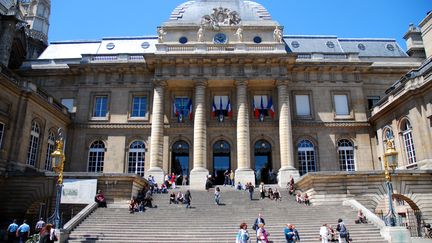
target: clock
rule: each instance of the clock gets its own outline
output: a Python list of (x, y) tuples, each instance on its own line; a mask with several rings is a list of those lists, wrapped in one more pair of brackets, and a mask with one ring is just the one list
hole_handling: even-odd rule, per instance
[(227, 41), (227, 36), (223, 33), (218, 33), (214, 36), (213, 40), (215, 44), (226, 44), (228, 40)]

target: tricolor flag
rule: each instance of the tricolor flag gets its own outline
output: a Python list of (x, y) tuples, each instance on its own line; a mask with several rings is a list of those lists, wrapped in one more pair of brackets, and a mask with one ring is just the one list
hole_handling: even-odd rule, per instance
[(228, 117), (232, 117), (233, 113), (232, 112), (231, 103), (230, 105), (230, 100), (228, 99), (227, 107), (226, 108), (228, 116)]
[(219, 109), (219, 113), (222, 113), (223, 111), (223, 106), (222, 102), (223, 104), (222, 100), (222, 96), (220, 96), (220, 102), (219, 100), (220, 104)]
[(214, 99), (213, 100), (212, 109), (212, 113), (211, 114), (213, 118), (216, 116), (216, 107)]
[(173, 112), (177, 118), (179, 116), (179, 112), (176, 105), (175, 100), (173, 103)]
[(272, 97), (271, 96), (268, 103), (268, 107), (267, 108), (271, 117), (273, 118), (275, 117), (275, 113), (272, 101)]
[(189, 119), (192, 120), (193, 120), (193, 110), (192, 99), (189, 99), (188, 107), (189, 113)]
[(255, 118), (259, 118), (259, 111), (256, 106), (255, 103), (255, 98), (253, 101), (253, 108), (254, 116)]

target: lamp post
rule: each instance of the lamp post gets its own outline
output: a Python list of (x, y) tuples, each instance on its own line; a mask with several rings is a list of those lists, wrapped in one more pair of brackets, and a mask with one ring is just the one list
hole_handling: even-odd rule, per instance
[(395, 149), (393, 140), (388, 139), (386, 143), (386, 151), (384, 155), (384, 162), (385, 172), (386, 186), (388, 191), (389, 203), (389, 211), (387, 215), (385, 217), (386, 221), (386, 225), (391, 226), (396, 226), (396, 217), (393, 205), (393, 188), (391, 178), (391, 172), (389, 171), (389, 167), (391, 168), (392, 172), (396, 169), (397, 165), (397, 159), (398, 153)]
[(57, 175), (58, 172), (58, 179), (56, 185), (56, 202), (55, 209), (53, 215), (48, 218), (48, 222), (55, 225), (56, 230), (61, 228), (60, 223), (61, 223), (60, 218), (60, 208), (61, 196), (63, 184), (63, 173), (65, 157), (63, 150), (64, 143), (63, 132), (60, 127), (58, 130), (58, 136), (56, 142), (56, 150), (51, 154), (52, 158), (52, 163), (53, 169)]

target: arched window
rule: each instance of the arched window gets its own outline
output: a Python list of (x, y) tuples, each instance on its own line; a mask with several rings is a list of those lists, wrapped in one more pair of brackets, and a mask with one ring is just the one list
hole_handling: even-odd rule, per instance
[(52, 159), (51, 155), (54, 151), (55, 143), (55, 135), (51, 130), (49, 133), (48, 140), (47, 151), (45, 163), (45, 170), (52, 170)]
[(145, 146), (144, 142), (140, 141), (135, 141), (130, 145), (128, 155), (128, 173), (133, 173), (142, 176), (144, 176), (145, 153)]
[(355, 171), (354, 149), (353, 143), (350, 140), (344, 139), (343, 139), (338, 142), (338, 153), (339, 157), (340, 169), (342, 171)]
[(35, 166), (37, 161), (39, 145), (40, 132), (40, 128), (39, 124), (35, 121), (33, 121), (32, 124), (31, 133), (28, 151), (27, 160), (27, 164), (32, 165), (30, 166)]
[(410, 164), (416, 163), (416, 158), (415, 149), (413, 141), (412, 132), (412, 127), (409, 121), (408, 120), (404, 120), (401, 127), (404, 144), (406, 156), (407, 156), (408, 162)]
[(315, 151), (313, 143), (308, 140), (302, 140), (298, 143), (297, 147), (298, 151), (298, 157), (299, 169), (300, 175), (303, 175), (309, 172), (314, 172), (317, 170), (316, 165), (316, 160)]
[(88, 163), (88, 172), (95, 172), (100, 173), (98, 172), (103, 172), (104, 160), (105, 148), (105, 144), (101, 141), (99, 140), (92, 143), (89, 150)]

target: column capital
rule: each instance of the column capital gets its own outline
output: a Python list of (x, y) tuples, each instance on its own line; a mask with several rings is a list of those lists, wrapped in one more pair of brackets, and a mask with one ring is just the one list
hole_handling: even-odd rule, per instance
[(234, 82), (236, 86), (248, 86), (248, 78), (246, 77), (238, 77), (234, 79)]
[(168, 79), (155, 78), (152, 80), (152, 84), (156, 87), (163, 87), (163, 88), (167, 86), (168, 85), (167, 80)]
[(275, 85), (279, 87), (280, 86), (287, 86), (289, 84), (290, 80), (287, 78), (282, 77), (280, 78), (275, 79)]
[(192, 79), (194, 82), (195, 87), (199, 87), (202, 86), (206, 87), (208, 84), (208, 79), (206, 78), (196, 77), (198, 78), (194, 78)]

